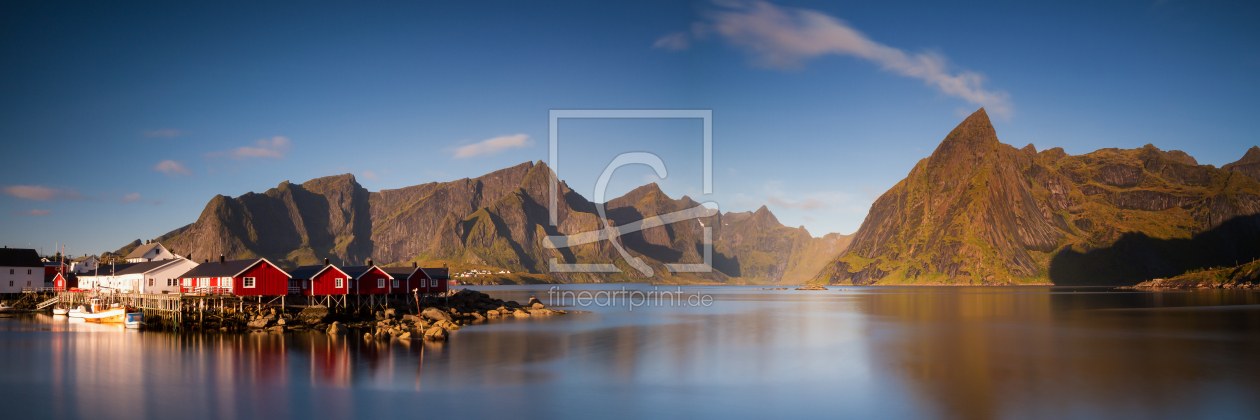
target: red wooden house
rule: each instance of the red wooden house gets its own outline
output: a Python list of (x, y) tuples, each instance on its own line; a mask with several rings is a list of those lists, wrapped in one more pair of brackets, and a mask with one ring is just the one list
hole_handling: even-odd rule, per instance
[(206, 262), (190, 270), (179, 277), (181, 293), (202, 293), (227, 294), (241, 296), (278, 296), (287, 294), (290, 274), (264, 258), (237, 260), (226, 260), (221, 256), (218, 263)]
[(349, 287), (352, 277), (344, 271), (329, 263), (326, 259), (324, 265), (314, 265), (300, 266), (291, 272), (291, 282), (289, 286), (290, 294), (299, 294), (309, 296), (336, 295), (344, 295), (349, 294)]
[(78, 280), (77, 275), (72, 274), (65, 274), (57, 272), (52, 275), (45, 275), (45, 283), (51, 283), (56, 291), (65, 291), (78, 288)]
[(415, 291), (422, 294), (446, 292), (449, 277), (447, 268), (417, 268), (415, 262), (412, 267), (394, 267), (387, 270), (397, 281), (402, 290), (392, 293), (411, 293)]
[(348, 274), (351, 279), (349, 294), (378, 294), (401, 293), (401, 291), (395, 292), (402, 286), (393, 281), (394, 277), (379, 267), (374, 265), (371, 260), (368, 260), (368, 265), (342, 267), (342, 271)]

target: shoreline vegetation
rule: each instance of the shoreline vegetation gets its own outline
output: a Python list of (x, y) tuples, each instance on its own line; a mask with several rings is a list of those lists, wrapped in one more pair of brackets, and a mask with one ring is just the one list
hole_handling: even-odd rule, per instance
[(1149, 280), (1136, 285), (1122, 288), (1151, 290), (1166, 289), (1227, 289), (1260, 290), (1260, 260), (1233, 267), (1222, 267), (1194, 270), (1174, 277)]

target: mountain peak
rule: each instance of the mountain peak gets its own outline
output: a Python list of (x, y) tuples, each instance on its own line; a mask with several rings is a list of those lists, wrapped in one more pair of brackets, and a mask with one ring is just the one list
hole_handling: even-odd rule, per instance
[(959, 154), (963, 156), (974, 156), (983, 155), (985, 151), (999, 142), (996, 133), (983, 107), (968, 117), (951, 131), (932, 154), (932, 159), (947, 158)]
[(1239, 161), (1233, 163), (1240, 164), (1244, 164), (1260, 162), (1260, 147), (1252, 146)]

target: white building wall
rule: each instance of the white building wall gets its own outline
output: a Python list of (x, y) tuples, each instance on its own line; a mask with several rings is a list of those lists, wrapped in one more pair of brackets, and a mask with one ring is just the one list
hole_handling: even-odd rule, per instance
[(152, 293), (156, 294), (167, 293), (179, 293), (179, 276), (189, 271), (200, 264), (183, 258), (178, 258), (176, 261), (164, 266), (146, 273), (141, 290), (142, 293)]
[(20, 293), (23, 288), (30, 287), (44, 287), (44, 271), (43, 267), (0, 267), (0, 293)]

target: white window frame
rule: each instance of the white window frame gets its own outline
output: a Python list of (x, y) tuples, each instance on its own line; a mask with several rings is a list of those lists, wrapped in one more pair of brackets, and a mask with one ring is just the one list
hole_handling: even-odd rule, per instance
[(438, 279), (431, 279), (431, 287), (437, 287), (439, 286)]
[(385, 288), (385, 279), (383, 278), (378, 278), (378, 288)]
[(344, 278), (335, 278), (334, 285), (335, 288), (343, 288), (344, 286)]
[(255, 288), (256, 286), (256, 278), (254, 277), (244, 277), (243, 280), (243, 288)]
[(399, 288), (399, 280), (397, 279), (393, 279), (391, 283), (392, 284), (392, 288)]

